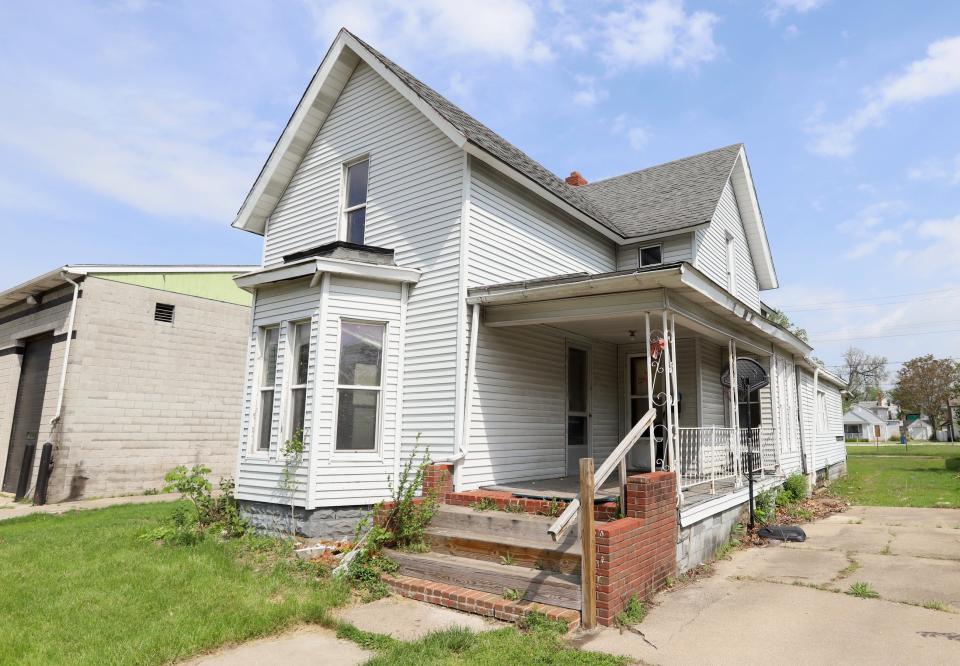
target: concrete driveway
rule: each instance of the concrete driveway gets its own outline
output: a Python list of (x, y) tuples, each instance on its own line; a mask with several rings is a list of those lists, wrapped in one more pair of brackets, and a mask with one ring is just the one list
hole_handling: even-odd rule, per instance
[[(605, 630), (577, 641), (582, 648), (627, 655), (647, 664), (829, 663), (834, 664), (960, 664), (960, 511), (953, 509), (854, 507), (848, 511), (804, 527), (809, 539), (803, 543), (744, 550), (715, 565), (715, 575), (660, 595), (646, 619), (632, 632)], [(845, 593), (853, 582), (867, 583), (880, 597), (865, 600)]]

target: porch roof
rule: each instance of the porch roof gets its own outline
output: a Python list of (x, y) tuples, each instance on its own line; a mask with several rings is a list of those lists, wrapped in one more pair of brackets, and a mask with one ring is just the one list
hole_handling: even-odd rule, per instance
[(596, 274), (576, 273), (526, 281), (490, 285), (468, 289), (468, 303), (484, 305), (486, 325), (497, 326), (571, 322), (588, 319), (614, 319), (647, 311), (670, 310), (681, 316), (687, 327), (731, 336), (760, 353), (771, 354), (774, 344), (805, 358), (813, 350), (810, 346), (785, 329), (769, 321), (762, 314), (728, 292), (687, 261), (637, 269)]

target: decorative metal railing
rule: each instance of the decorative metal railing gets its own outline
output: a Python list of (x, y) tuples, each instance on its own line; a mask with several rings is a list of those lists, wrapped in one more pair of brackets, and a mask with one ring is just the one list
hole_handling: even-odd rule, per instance
[(755, 475), (761, 475), (768, 469), (766, 463), (774, 442), (772, 429), (766, 428), (739, 429), (722, 427), (677, 428), (677, 468), (678, 480), (681, 491), (708, 483), (711, 492), (716, 492), (717, 482), (732, 480), (736, 486), (740, 486), (751, 469)]

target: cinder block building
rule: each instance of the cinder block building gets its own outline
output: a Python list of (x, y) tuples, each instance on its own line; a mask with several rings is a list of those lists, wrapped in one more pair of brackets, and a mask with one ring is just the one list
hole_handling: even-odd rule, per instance
[(216, 477), (234, 475), (245, 368), (245, 351), (250, 328), (250, 295), (234, 285), (232, 276), (252, 270), (247, 266), (170, 266), (66, 265), (0, 293), (0, 466), (3, 492), (33, 494), (45, 442), (53, 444), (52, 466), (46, 495), (49, 502), (134, 493), (162, 486), (164, 473), (177, 465), (206, 464)]

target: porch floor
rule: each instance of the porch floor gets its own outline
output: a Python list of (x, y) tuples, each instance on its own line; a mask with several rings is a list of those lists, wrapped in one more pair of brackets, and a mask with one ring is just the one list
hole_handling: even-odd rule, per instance
[[(508, 492), (518, 497), (537, 499), (557, 499), (570, 500), (576, 497), (579, 489), (579, 476), (571, 475), (566, 477), (523, 481), (516, 481), (511, 483), (482, 486), (481, 489), (493, 491)], [(693, 506), (716, 499), (737, 490), (733, 477), (716, 481), (712, 489), (710, 483), (703, 483), (683, 490), (683, 508), (688, 509)], [(619, 495), (617, 478), (611, 478), (604, 484), (596, 495), (596, 502), (616, 501)], [(641, 473), (631, 470), (630, 474)], [(758, 474), (756, 481), (761, 481)], [(742, 487), (746, 487), (745, 480)]]

